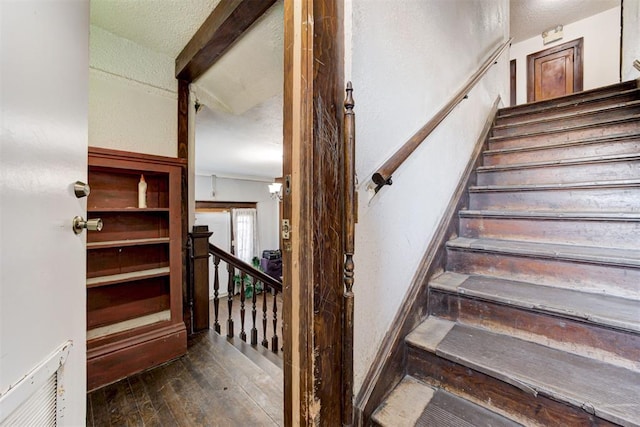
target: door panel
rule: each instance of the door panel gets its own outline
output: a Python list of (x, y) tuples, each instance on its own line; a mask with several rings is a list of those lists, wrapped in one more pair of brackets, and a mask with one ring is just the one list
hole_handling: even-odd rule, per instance
[(582, 54), (583, 38), (576, 40), (532, 54), (527, 57), (527, 76), (528, 102), (539, 101), (566, 95), (582, 90), (583, 72)]
[(3, 404), (20, 390), (29, 389), (30, 381), (23, 381), (23, 376), (43, 371), (36, 368), (54, 360), (53, 373), (61, 361), (52, 359), (61, 346), (71, 341), (66, 361), (59, 372), (57, 387), (58, 396), (57, 425), (84, 425), (86, 398), (86, 346), (85, 231), (77, 236), (72, 229), (72, 220), (76, 215), (86, 217), (86, 198), (77, 199), (72, 184), (77, 180), (86, 182), (87, 173), (89, 36), (89, 1), (33, 1), (0, 2), (0, 54), (2, 69), (0, 80), (0, 115), (2, 122), (0, 145), (0, 332), (0, 422), (6, 415)]

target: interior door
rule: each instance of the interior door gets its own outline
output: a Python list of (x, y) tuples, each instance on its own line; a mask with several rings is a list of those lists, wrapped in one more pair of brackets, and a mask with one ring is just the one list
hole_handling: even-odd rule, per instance
[(0, 115), (1, 119), (0, 160), (0, 424), (17, 411), (24, 411), (24, 400), (35, 405), (31, 413), (44, 412), (44, 407), (33, 393), (38, 390), (52, 390), (53, 395), (44, 396), (55, 401), (52, 418), (19, 422), (18, 425), (85, 425), (86, 397), (86, 326), (85, 251), (86, 231), (76, 235), (72, 229), (72, 218), (86, 215), (86, 198), (76, 198), (72, 184), (77, 180), (86, 182), (88, 133), (89, 1), (64, 1), (32, 0), (28, 1), (0, 1)]
[(583, 38), (575, 40), (527, 56), (528, 74), (528, 102), (539, 101), (566, 95), (583, 90), (583, 63), (582, 58)]

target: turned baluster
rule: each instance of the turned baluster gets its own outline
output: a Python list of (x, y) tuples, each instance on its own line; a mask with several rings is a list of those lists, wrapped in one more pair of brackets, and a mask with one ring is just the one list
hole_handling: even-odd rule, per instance
[(263, 339), (261, 343), (265, 348), (268, 348), (267, 329), (268, 320), (267, 316), (268, 308), (267, 296), (267, 292), (266, 285), (263, 291), (263, 321), (262, 319), (263, 327)]
[(252, 318), (251, 341), (251, 345), (257, 345), (258, 337), (258, 331), (256, 327), (256, 321), (257, 313), (256, 309), (257, 293), (257, 281), (255, 277), (252, 277), (252, 284), (253, 288), (252, 299), (252, 313), (251, 311)]
[(221, 329), (219, 322), (219, 269), (220, 257), (213, 255), (214, 269), (214, 330), (219, 334)]
[(272, 352), (278, 353), (278, 345), (277, 324), (277, 319), (278, 321), (277, 312), (277, 290), (273, 288), (273, 335), (271, 344), (272, 348)]
[(232, 314), (233, 301), (234, 289), (235, 286), (234, 281), (234, 275), (235, 271), (234, 267), (228, 265), (229, 276), (228, 283), (228, 319), (227, 323), (228, 325), (227, 338), (234, 338), (234, 324)]
[(240, 338), (246, 342), (245, 321), (245, 283), (246, 273), (243, 271), (240, 276), (240, 315), (241, 325)]

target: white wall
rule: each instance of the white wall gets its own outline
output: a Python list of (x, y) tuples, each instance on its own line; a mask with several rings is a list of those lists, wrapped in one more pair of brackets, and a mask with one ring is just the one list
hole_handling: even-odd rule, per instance
[[(517, 104), (527, 103), (527, 85), (526, 81), (527, 65), (527, 55), (580, 38), (584, 36), (583, 55), (583, 89), (586, 90), (619, 82), (620, 58), (620, 7), (616, 7), (576, 22), (564, 25), (563, 30), (563, 39), (543, 46), (542, 36), (538, 36), (513, 44), (510, 53), (510, 59), (516, 59), (516, 66)], [(546, 29), (541, 27), (540, 33)]]
[(151, 50), (92, 25), (90, 35), (90, 72), (89, 127), (89, 144), (93, 146), (173, 157), (177, 157), (177, 81), (174, 77), (174, 60), (168, 56)]
[(640, 0), (623, 0), (623, 38), (622, 61), (622, 80), (625, 81), (638, 78), (640, 77), (640, 72), (633, 67), (634, 60), (640, 60)]
[(355, 392), (357, 392), (395, 315), (465, 167), (489, 112), (498, 94), (508, 101), (508, 57), (506, 53), (469, 95), (393, 176), (393, 185), (385, 188), (369, 203), (366, 188), (374, 171), (449, 100), (488, 55), (508, 38), (509, 12), (508, 1), (469, 1), (407, 0), (400, 2), (377, 1), (347, 2), (347, 11), (351, 6), (353, 21), (344, 27), (353, 32), (347, 36), (346, 80), (353, 80), (356, 118), (356, 168), (359, 179), (359, 222), (356, 227), (355, 272)]
[[(0, 1), (0, 205), (0, 423), (12, 410), (12, 402), (20, 402), (33, 391), (34, 378), (26, 376), (53, 356), (55, 350), (70, 340), (73, 345), (58, 377), (58, 426), (85, 426), (86, 392), (86, 276), (85, 233), (76, 236), (71, 230), (72, 217), (86, 214), (86, 199), (78, 199), (73, 195), (72, 184), (75, 180), (87, 181), (87, 131), (89, 44), (89, 1), (32, 1)], [(51, 370), (41, 369), (51, 375), (59, 365), (59, 360), (53, 359), (54, 365)]]
[[(258, 228), (258, 239), (259, 253), (267, 249), (279, 249), (278, 224), (279, 219), (278, 202), (272, 199), (268, 190), (268, 182), (224, 178), (216, 177), (216, 196), (212, 196), (212, 176), (195, 175), (195, 200), (200, 201), (250, 202), (257, 202)], [(195, 225), (200, 225), (196, 217)]]

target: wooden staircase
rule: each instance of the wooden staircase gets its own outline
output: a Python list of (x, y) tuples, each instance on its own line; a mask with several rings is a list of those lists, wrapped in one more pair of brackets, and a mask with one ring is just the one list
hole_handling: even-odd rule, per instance
[(468, 191), (468, 208), (459, 211), (459, 235), (446, 242), (446, 270), (429, 281), (428, 317), (405, 338), (405, 377), (373, 414), (373, 424), (384, 426), (490, 426), (535, 425), (558, 426), (607, 425), (640, 426), (640, 90), (636, 80), (551, 100), (499, 110), (479, 167)]

